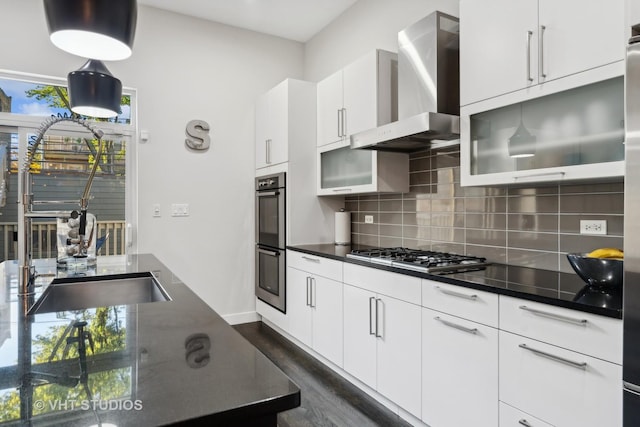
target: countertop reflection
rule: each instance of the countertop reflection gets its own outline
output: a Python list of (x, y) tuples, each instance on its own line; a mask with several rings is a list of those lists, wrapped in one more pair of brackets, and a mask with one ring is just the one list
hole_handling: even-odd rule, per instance
[[(295, 407), (300, 403), (299, 388), (261, 353), (246, 341), (166, 267), (151, 255), (99, 257), (97, 269), (91, 271), (59, 272), (63, 275), (104, 275), (152, 271), (171, 297), (171, 301), (100, 307), (24, 316), (25, 301), (17, 295), (17, 262), (9, 261), (0, 264), (0, 373), (0, 423), (83, 425), (106, 423), (118, 425), (162, 425), (189, 421), (222, 422), (228, 425)], [(37, 273), (56, 273), (55, 260), (37, 260)], [(53, 278), (41, 277), (37, 287), (37, 295), (26, 303), (32, 303)]]

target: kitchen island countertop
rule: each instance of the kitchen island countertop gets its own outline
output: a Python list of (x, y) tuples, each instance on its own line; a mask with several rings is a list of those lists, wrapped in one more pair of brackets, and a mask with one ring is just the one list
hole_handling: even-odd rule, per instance
[(372, 246), (343, 246), (331, 244), (310, 244), (304, 245), (287, 246), (288, 249), (361, 265), (442, 282), (530, 300), (620, 319), (622, 318), (622, 290), (596, 288), (588, 286), (576, 274), (494, 263), (479, 271), (431, 274), (396, 268), (346, 257), (353, 249), (370, 249)]
[[(188, 422), (205, 425), (276, 425), (276, 414), (300, 405), (300, 389), (259, 351), (244, 339), (153, 255), (99, 257), (96, 269), (68, 274), (90, 276), (142, 272), (153, 272), (170, 297), (171, 301), (123, 305), (22, 316), (24, 301), (17, 294), (17, 263), (9, 260), (0, 264), (2, 283), (0, 292), (0, 423), (28, 425), (82, 425), (153, 426)], [(82, 366), (81, 351), (76, 338), (80, 335), (79, 322), (85, 322), (86, 368)], [(55, 260), (36, 260), (36, 272), (56, 274)], [(38, 279), (46, 284), (37, 288), (39, 294), (51, 279)]]

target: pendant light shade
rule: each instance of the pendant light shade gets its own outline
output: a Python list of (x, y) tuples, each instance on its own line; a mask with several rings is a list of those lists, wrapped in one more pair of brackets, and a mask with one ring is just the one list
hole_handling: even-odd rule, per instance
[(522, 104), (520, 104), (520, 122), (514, 134), (509, 138), (508, 145), (509, 156), (513, 158), (522, 158), (534, 156), (536, 151), (536, 137), (529, 132), (524, 125), (522, 113)]
[(113, 76), (102, 62), (97, 60), (89, 60), (79, 69), (68, 74), (68, 87), (71, 110), (75, 113), (82, 115), (91, 117), (106, 118), (115, 117), (121, 112), (120, 105), (122, 94), (122, 86), (121, 81)]
[(55, 46), (72, 54), (87, 58), (92, 58), (102, 60), (121, 60), (131, 56), (137, 20), (137, 0), (44, 0), (44, 7), (51, 40)]

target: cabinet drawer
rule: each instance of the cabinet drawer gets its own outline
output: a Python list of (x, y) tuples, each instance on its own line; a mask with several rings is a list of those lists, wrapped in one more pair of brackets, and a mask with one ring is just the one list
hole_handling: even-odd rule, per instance
[(498, 328), (498, 295), (488, 292), (447, 284), (425, 279), (422, 279), (422, 306), (484, 324)]
[(558, 347), (505, 332), (499, 332), (499, 390), (500, 400), (557, 427), (571, 426), (589, 427), (622, 426), (622, 367), (618, 365)]
[(622, 321), (620, 320), (583, 312), (500, 295), (500, 329), (555, 345), (602, 359), (618, 364), (622, 364)]
[(499, 422), (501, 427), (553, 427), (552, 425), (540, 420), (513, 407), (502, 402), (499, 403)]
[(341, 282), (342, 282), (342, 278), (343, 262), (319, 256), (293, 251), (287, 250), (287, 265), (307, 272)]
[(344, 283), (368, 290), (377, 293), (388, 296), (417, 305), (421, 305), (421, 279), (419, 278), (391, 272), (374, 268), (345, 263), (344, 266)]

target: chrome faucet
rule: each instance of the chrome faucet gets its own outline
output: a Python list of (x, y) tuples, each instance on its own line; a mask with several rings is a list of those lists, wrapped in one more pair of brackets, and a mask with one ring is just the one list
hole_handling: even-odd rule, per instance
[(31, 222), (32, 218), (60, 218), (69, 216), (69, 211), (33, 211), (33, 204), (61, 204), (78, 203), (78, 201), (44, 201), (34, 202), (32, 191), (32, 178), (29, 172), (30, 164), (39, 145), (48, 129), (55, 124), (64, 121), (70, 121), (78, 124), (89, 130), (98, 140), (98, 152), (80, 201), (80, 229), (79, 234), (81, 251), (86, 251), (84, 244), (86, 228), (86, 219), (90, 188), (102, 155), (103, 146), (102, 141), (103, 131), (94, 126), (94, 124), (75, 115), (69, 116), (52, 116), (41, 124), (33, 144), (28, 150), (22, 163), (19, 167), (18, 180), (19, 207), (18, 212), (18, 237), (19, 295), (30, 295), (34, 294), (36, 273), (32, 263), (32, 235)]

